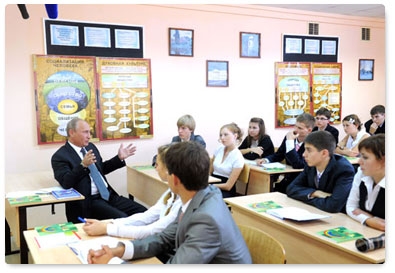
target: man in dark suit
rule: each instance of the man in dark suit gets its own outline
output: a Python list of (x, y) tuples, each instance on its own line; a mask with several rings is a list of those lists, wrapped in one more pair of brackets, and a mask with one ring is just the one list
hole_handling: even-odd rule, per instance
[[(60, 147), (51, 158), (51, 162), (55, 178), (63, 188), (74, 188), (85, 196), (85, 200), (66, 203), (66, 214), (68, 221), (78, 223), (78, 217), (102, 219), (108, 219), (126, 217), (135, 213), (144, 212), (146, 208), (130, 199), (120, 196), (110, 185), (107, 181), (105, 175), (126, 165), (124, 160), (135, 153), (136, 148), (132, 143), (125, 147), (121, 144), (117, 155), (104, 162), (96, 146), (90, 142), (90, 125), (85, 121), (78, 118), (74, 118), (68, 123), (66, 128), (68, 139), (64, 146)], [(91, 177), (91, 171), (88, 167), (93, 164), (96, 166), (105, 184), (109, 193), (108, 200), (103, 199), (99, 192), (98, 188)], [(82, 147), (86, 150), (81, 151)]]
[(385, 134), (385, 107), (382, 105), (376, 105), (370, 110), (371, 119), (367, 121), (364, 125), (367, 133), (371, 135), (381, 134), (379, 133)]
[(339, 136), (339, 130), (329, 124), (331, 116), (331, 112), (326, 108), (322, 107), (320, 108), (319, 108), (315, 114), (316, 124), (317, 125), (313, 128), (313, 132), (316, 131), (327, 131), (331, 133), (334, 137), (337, 145)]
[[(313, 116), (307, 113), (303, 113), (297, 117), (295, 125), (293, 130), (289, 131), (284, 138), (280, 146), (277, 151), (273, 154), (269, 156), (257, 161), (258, 165), (259, 164), (274, 162), (280, 162), (285, 159), (287, 165), (291, 166), (295, 169), (299, 169), (304, 168), (305, 162), (303, 158), (304, 146), (304, 140), (307, 136), (312, 130), (315, 124), (315, 120)], [(289, 173), (284, 175), (284, 178), (280, 182), (276, 183), (274, 190), (279, 192), (286, 193), (286, 188), (291, 182), (298, 174), (296, 173)]]
[(98, 251), (90, 250), (88, 257), (88, 263), (108, 263), (111, 259), (111, 263), (124, 262), (120, 258), (127, 260), (151, 257), (175, 250), (174, 256), (170, 257), (167, 263), (178, 264), (215, 264), (219, 263), (224, 264), (247, 264), (252, 262), (249, 250), (222, 197), (222, 193), (217, 187), (208, 184), (210, 161), (209, 155), (202, 145), (193, 141), (172, 144), (165, 155), (165, 161), (168, 172), (167, 180), (172, 192), (180, 196), (182, 204), (178, 218), (160, 233), (145, 238), (141, 240), (135, 240), (124, 242), (119, 242), (115, 248), (104, 247)]
[(352, 186), (354, 175), (354, 167), (347, 159), (340, 155), (334, 154), (336, 145), (333, 137), (328, 131), (317, 131), (308, 135), (305, 140), (305, 151), (303, 155), (307, 165), (304, 169), (288, 187), (286, 192), (289, 197), (299, 200), (323, 210), (331, 213), (344, 212), (348, 196)]

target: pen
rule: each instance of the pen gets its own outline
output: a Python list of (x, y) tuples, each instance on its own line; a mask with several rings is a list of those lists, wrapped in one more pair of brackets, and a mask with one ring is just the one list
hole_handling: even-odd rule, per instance
[(82, 223), (86, 223), (86, 220), (84, 218), (78, 217), (78, 220), (82, 222)]

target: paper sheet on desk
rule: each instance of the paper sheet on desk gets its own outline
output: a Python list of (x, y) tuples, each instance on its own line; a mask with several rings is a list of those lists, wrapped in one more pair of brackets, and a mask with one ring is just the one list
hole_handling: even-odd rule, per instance
[(307, 221), (321, 219), (327, 218), (331, 217), (328, 215), (324, 215), (312, 213), (304, 209), (299, 208), (295, 207), (284, 207), (282, 208), (270, 209), (266, 210), (266, 213), (270, 214), (276, 217), (283, 219), (289, 219), (297, 221)]
[(96, 238), (95, 239), (85, 240), (74, 243), (72, 243), (68, 244), (68, 245), (72, 251), (76, 254), (79, 260), (84, 264), (88, 264), (87, 259), (88, 253), (90, 249), (98, 250), (102, 248), (102, 245), (107, 245), (111, 248), (116, 246), (118, 244), (119, 240), (115, 238), (107, 236), (104, 237)]
[(267, 163), (259, 165), (261, 166), (266, 170), (285, 170), (286, 166), (286, 165), (283, 164), (278, 162), (274, 162), (272, 163)]

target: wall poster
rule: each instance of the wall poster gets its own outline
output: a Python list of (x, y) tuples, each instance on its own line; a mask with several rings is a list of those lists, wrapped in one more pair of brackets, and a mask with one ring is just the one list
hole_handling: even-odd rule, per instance
[(76, 117), (82, 118), (87, 121), (91, 127), (92, 138), (98, 138), (98, 126), (97, 119), (95, 61), (94, 57), (69, 57), (50, 55), (33, 55), (33, 66), (35, 85), (35, 95), (37, 127), (38, 144), (45, 144), (61, 142), (65, 142), (67, 134), (66, 129), (67, 122)]
[(98, 83), (99, 91), (100, 115), (100, 127), (102, 128), (100, 138), (103, 140), (129, 138), (135, 138), (152, 137), (153, 132), (152, 123), (152, 111), (150, 65), (150, 59), (105, 58), (97, 58)]
[(337, 124), (341, 123), (341, 101), (342, 63), (321, 63), (277, 62), (275, 65), (275, 102), (276, 108), (275, 119), (276, 128), (283, 127), (287, 127), (295, 125), (297, 116), (303, 113), (309, 113), (314, 116), (316, 111), (320, 108), (324, 107), (331, 111), (332, 115), (330, 119), (331, 123)]
[(341, 104), (342, 68), (342, 63), (312, 63), (311, 71), (312, 79), (312, 89), (313, 111), (314, 114), (320, 107), (324, 107), (331, 111), (332, 115), (331, 114), (330, 122), (336, 124), (341, 124)]
[(286, 127), (295, 125), (297, 116), (305, 112), (310, 113), (310, 63), (288, 63), (277, 62), (275, 65), (275, 93), (276, 91), (275, 98), (276, 112), (275, 114), (276, 120), (275, 124), (276, 128), (281, 127)]
[(152, 137), (152, 117), (150, 59), (104, 58), (69, 56), (43, 55), (33, 55), (35, 89), (38, 144), (44, 144), (65, 142), (67, 138), (66, 126), (68, 122), (75, 117), (79, 117), (90, 123), (92, 138), (98, 140), (107, 140)]

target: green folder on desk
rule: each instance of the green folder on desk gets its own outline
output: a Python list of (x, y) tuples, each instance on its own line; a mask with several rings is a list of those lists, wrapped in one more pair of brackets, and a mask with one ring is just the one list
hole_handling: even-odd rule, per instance
[(41, 202), (41, 197), (38, 195), (33, 195), (29, 196), (24, 196), (20, 197), (8, 198), (10, 205), (23, 204), (30, 203)]
[(144, 165), (140, 166), (133, 166), (134, 169), (139, 170), (145, 170), (154, 169), (154, 167), (150, 165)]
[(282, 208), (282, 206), (278, 204), (273, 201), (263, 201), (265, 202), (260, 202), (249, 204), (248, 206), (258, 212), (265, 212), (269, 209)]
[(354, 240), (365, 237), (361, 234), (353, 231), (344, 227), (340, 226), (335, 228), (330, 229), (319, 232), (317, 233), (323, 236), (327, 237), (339, 243)]

